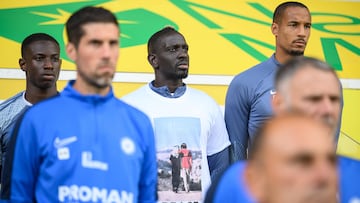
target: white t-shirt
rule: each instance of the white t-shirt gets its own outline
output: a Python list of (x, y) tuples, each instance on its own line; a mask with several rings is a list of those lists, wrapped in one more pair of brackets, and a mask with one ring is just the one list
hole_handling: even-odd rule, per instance
[[(207, 157), (220, 152), (230, 145), (230, 144), (222, 112), (219, 105), (209, 96), (202, 91), (196, 90), (187, 86), (186, 92), (181, 97), (175, 98), (170, 98), (164, 97), (153, 91), (148, 84), (121, 98), (126, 102), (141, 110), (148, 115), (154, 127), (158, 166), (158, 188), (159, 202), (189, 201), (193, 202), (202, 200), (208, 187), (211, 183)], [(182, 185), (184, 181), (180, 179), (180, 186), (176, 194), (173, 190), (172, 179), (172, 166), (170, 160), (170, 155), (174, 153), (174, 148), (180, 147), (183, 142), (187, 145), (187, 149), (191, 151), (192, 161), (192, 166), (190, 176), (190, 192), (183, 191)]]

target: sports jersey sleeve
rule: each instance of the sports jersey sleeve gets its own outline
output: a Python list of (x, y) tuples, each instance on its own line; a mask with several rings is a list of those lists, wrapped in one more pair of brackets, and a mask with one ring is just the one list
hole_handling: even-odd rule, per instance
[(208, 137), (207, 152), (208, 159), (211, 178), (212, 179), (216, 178), (216, 176), (228, 167), (230, 163), (228, 154), (228, 150), (224, 150), (230, 145), (229, 137), (227, 132), (225, 123), (223, 115), (220, 108), (218, 104), (214, 100), (213, 115), (213, 124), (210, 130), (210, 136)]
[(5, 165), (7, 168), (10, 179), (10, 182), (6, 185), (8, 185), (10, 190), (8, 196), (12, 202), (32, 202), (35, 198), (35, 181), (38, 173), (38, 169), (40, 158), (38, 151), (39, 147), (37, 143), (36, 134), (36, 130), (31, 122), (32, 119), (26, 114), (20, 123), (20, 120), (15, 127), (9, 145), (9, 150), (5, 160), (7, 161)]
[[(1, 173), (3, 164), (3, 155), (2, 151), (4, 150), (2, 150), (4, 146), (3, 137), (4, 135), (1, 128), (0, 129), (0, 173)], [(2, 175), (3, 174), (0, 174), (0, 180), (1, 182)]]
[(247, 159), (247, 152), (249, 136), (248, 128), (250, 109), (251, 111), (251, 106), (248, 101), (249, 101), (249, 97), (247, 89), (239, 82), (239, 78), (236, 77), (229, 86), (226, 97), (225, 106), (225, 118), (226, 126), (228, 131), (231, 144), (231, 156), (230, 158), (232, 163), (238, 160), (243, 160)]
[[(8, 148), (13, 127), (15, 126), (16, 120), (15, 120), (5, 129), (0, 129), (0, 136), (1, 134), (0, 141), (1, 147), (0, 154), (1, 166), (0, 164), (1, 172), (5, 161), (5, 159)], [(1, 173), (1, 177), (0, 181), (1, 180), (3, 176)]]
[(219, 105), (214, 101), (212, 107), (212, 123), (210, 131), (209, 130), (210, 133), (207, 139), (207, 155), (210, 156), (219, 152), (220, 152), (230, 145), (229, 136), (226, 127), (225, 123), (224, 118)]
[(144, 122), (145, 129), (146, 129), (144, 133), (144, 143), (146, 143), (147, 144), (144, 152), (144, 160), (142, 166), (140, 182), (139, 189), (139, 203), (152, 203), (156, 201), (157, 183), (157, 170), (155, 146), (154, 135), (152, 126), (149, 120), (146, 121), (148, 122)]
[(216, 180), (223, 171), (228, 167), (230, 163), (229, 152), (228, 148), (227, 148), (222, 151), (215, 154), (207, 157), (208, 161), (209, 168), (210, 172), (211, 179), (212, 181)]

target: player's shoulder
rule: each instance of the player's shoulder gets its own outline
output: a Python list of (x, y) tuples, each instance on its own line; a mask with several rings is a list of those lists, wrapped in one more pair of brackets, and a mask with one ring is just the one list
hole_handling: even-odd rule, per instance
[(136, 118), (136, 120), (141, 120), (141, 119), (145, 120), (149, 120), (148, 116), (141, 110), (139, 109), (135, 106), (129, 103), (122, 98), (115, 98), (118, 105), (122, 110), (124, 112), (131, 117), (132, 117)]
[(345, 156), (338, 155), (338, 160), (340, 168), (347, 168), (350, 164), (351, 166), (355, 166), (359, 167), (359, 171), (360, 169), (360, 160), (353, 158)]
[(140, 102), (146, 95), (145, 96), (148, 86), (148, 84), (146, 84), (132, 91), (127, 94), (126, 94), (119, 99), (128, 103)]
[(233, 80), (232, 83), (256, 83), (257, 81), (262, 79), (268, 75), (268, 72), (272, 70), (272, 65), (271, 58), (254, 66), (236, 75)]
[(20, 92), (15, 95), (11, 97), (0, 103), (0, 114), (2, 110), (5, 109), (14, 104), (14, 102), (19, 101), (17, 100), (21, 99), (22, 96), (24, 92)]

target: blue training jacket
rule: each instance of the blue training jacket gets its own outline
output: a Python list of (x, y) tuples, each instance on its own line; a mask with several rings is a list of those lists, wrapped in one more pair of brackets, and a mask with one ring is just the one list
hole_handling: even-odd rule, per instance
[(340, 202), (343, 203), (353, 203), (360, 202), (360, 160), (357, 160), (342, 156), (339, 156), (338, 163), (339, 161), (339, 171), (340, 185), (339, 183), (340, 189)]
[(206, 196), (205, 203), (221, 203), (225, 202), (238, 203), (257, 203), (250, 193), (248, 188), (245, 183), (244, 177), (244, 172), (247, 162), (245, 161), (239, 161), (234, 163), (224, 172), (220, 178), (214, 181), (207, 192)]
[(14, 163), (6, 166), (8, 180), (3, 184), (2, 199), (10, 198), (11, 202), (30, 202), (36, 200), (36, 202), (120, 202), (124, 203), (147, 202), (156, 202), (156, 160), (153, 131), (150, 121), (145, 114), (114, 97), (112, 90), (105, 96), (94, 95), (86, 96), (79, 94), (72, 86), (75, 81), (70, 81), (66, 88), (58, 96), (35, 105), (26, 112), (21, 122), (15, 130), (10, 143), (13, 149), (8, 152), (5, 164)]

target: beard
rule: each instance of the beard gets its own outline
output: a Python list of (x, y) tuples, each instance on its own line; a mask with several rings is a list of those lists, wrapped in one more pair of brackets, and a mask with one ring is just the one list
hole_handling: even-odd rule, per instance
[(333, 118), (329, 116), (324, 115), (326, 116), (321, 117), (321, 121), (326, 125), (328, 126), (331, 131), (332, 135), (333, 133), (335, 137), (336, 134), (338, 129), (338, 123), (340, 123)]
[(34, 85), (35, 86), (39, 88), (40, 89), (44, 90), (49, 89), (53, 87), (56, 87), (56, 80), (52, 81), (43, 81), (35, 83), (33, 83)]
[(299, 51), (301, 50), (290, 50), (288, 51), (289, 55), (294, 56), (303, 56), (304, 55), (304, 51), (303, 50)]
[(110, 86), (112, 82), (113, 76), (114, 78), (114, 73), (110, 74), (111, 73), (105, 73), (101, 74), (101, 75), (97, 73), (89, 75), (90, 74), (85, 74), (84, 72), (80, 71), (78, 71), (80, 77), (82, 77), (85, 82), (91, 86), (92, 86), (98, 89), (104, 89)]
[(185, 70), (178, 70), (176, 74), (176, 76), (177, 78), (175, 79), (184, 79), (188, 77), (188, 70), (187, 69)]
[(111, 76), (105, 76), (99, 77), (95, 77), (93, 81), (92, 79), (92, 85), (100, 89), (106, 88), (111, 85), (113, 77), (113, 75)]

